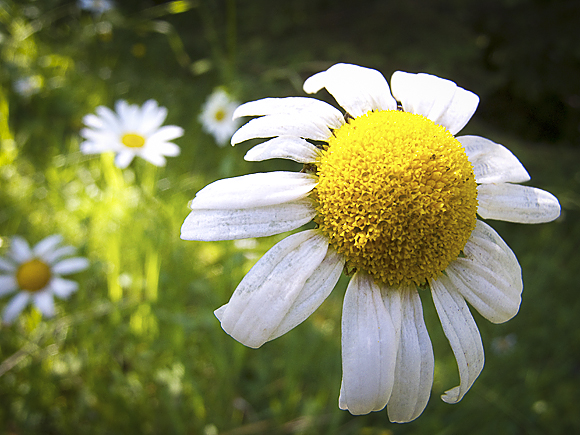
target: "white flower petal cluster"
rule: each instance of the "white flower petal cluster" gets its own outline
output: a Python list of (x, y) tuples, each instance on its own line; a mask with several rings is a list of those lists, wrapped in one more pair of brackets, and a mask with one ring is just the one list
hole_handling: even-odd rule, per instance
[(231, 99), (230, 95), (222, 89), (216, 89), (208, 98), (202, 107), (198, 120), (202, 125), (202, 129), (207, 133), (213, 136), (218, 146), (224, 147), (240, 125), (239, 120), (233, 118), (233, 113), (239, 105), (239, 103)]
[(112, 0), (78, 0), (77, 4), (80, 9), (89, 11), (99, 15), (110, 10), (114, 8), (114, 4)]
[[(343, 376), (338, 406), (355, 414), (364, 414), (386, 408), (391, 422), (406, 422), (417, 418), (426, 406), (433, 383), (434, 359), (432, 347), (423, 317), (421, 300), (416, 286), (380, 284), (360, 269), (352, 277), (345, 294), (342, 317), (342, 358)], [(285, 333), (306, 319), (327, 297), (340, 277), (345, 261), (319, 229), (311, 229), (288, 236), (269, 250), (244, 277), (227, 304), (217, 309), (215, 313), (225, 331), (243, 344), (255, 348)], [(514, 253), (488, 224), (478, 219), (461, 256), (452, 261), (442, 275), (428, 282), (437, 313), (457, 361), (461, 383), (441, 396), (445, 402), (455, 403), (461, 400), (484, 367), (484, 352), (478, 328), (468, 308), (468, 303), (491, 322), (500, 323), (511, 319), (519, 310), (523, 286), (520, 267)], [(313, 219), (318, 214), (310, 195), (317, 184), (317, 176), (306, 173), (272, 172), (254, 174), (216, 181), (200, 191), (191, 203), (192, 210), (183, 223), (181, 237), (186, 240), (224, 240), (267, 236), (296, 229)], [(480, 98), (451, 81), (430, 75), (394, 72), (390, 85), (378, 71), (353, 65), (338, 64), (305, 80), (304, 91), (314, 93), (325, 87), (350, 117), (358, 117), (370, 111), (401, 110), (424, 116), (455, 134), (463, 128), (475, 112)], [(345, 115), (327, 103), (310, 98), (269, 98), (243, 104), (233, 116), (258, 116), (239, 129), (232, 138), (232, 144), (255, 138), (272, 138), (246, 153), (247, 161), (282, 157), (304, 163), (315, 163), (321, 151), (307, 140), (326, 141), (345, 123)], [(482, 218), (524, 223), (548, 222), (557, 218), (561, 212), (558, 200), (548, 192), (519, 184), (530, 179), (524, 167), (507, 148), (479, 136), (459, 136), (473, 169), (478, 187), (478, 213)]]
[[(85, 140), (81, 145), (81, 152), (88, 154), (95, 154), (111, 151), (116, 153), (115, 164), (121, 168), (125, 168), (130, 164), (134, 157), (138, 156), (157, 166), (164, 166), (166, 162), (165, 156), (173, 157), (180, 154), (180, 148), (170, 141), (183, 136), (183, 128), (174, 125), (162, 126), (167, 116), (167, 108), (158, 106), (156, 100), (148, 100), (141, 106), (129, 104), (124, 100), (118, 100), (115, 105), (116, 113), (104, 106), (96, 107), (96, 114), (88, 114), (82, 119), (87, 128), (82, 129), (80, 133)], [(139, 138), (143, 142), (138, 146), (127, 146), (122, 139), (128, 135), (133, 135)]]
[[(77, 282), (62, 278), (62, 275), (68, 275), (85, 270), (90, 264), (85, 257), (70, 257), (77, 251), (71, 246), (62, 245), (62, 235), (52, 235), (42, 240), (31, 249), (28, 243), (23, 238), (16, 236), (11, 239), (11, 245), (6, 257), (0, 257), (0, 297), (18, 291), (4, 308), (2, 314), (2, 321), (6, 323), (12, 322), (31, 301), (45, 317), (53, 317), (55, 310), (53, 296), (63, 299), (67, 298), (79, 288)], [(46, 285), (33, 291), (20, 288), (18, 276), (20, 267), (38, 259), (43, 265), (47, 266)]]

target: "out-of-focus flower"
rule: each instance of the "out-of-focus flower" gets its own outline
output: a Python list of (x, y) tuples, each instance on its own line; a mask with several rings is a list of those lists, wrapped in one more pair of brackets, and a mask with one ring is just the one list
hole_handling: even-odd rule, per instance
[(303, 89), (311, 94), (325, 87), (345, 110), (345, 114), (323, 101), (310, 98), (269, 98), (243, 104), (233, 116), (259, 116), (241, 127), (232, 137), (232, 145), (253, 138), (274, 138), (250, 149), (244, 159), (254, 161), (281, 157), (305, 164), (301, 172), (258, 173), (213, 182), (197, 193), (181, 231), (182, 239), (212, 241), (267, 236), (299, 228), (313, 219), (318, 227), (288, 236), (268, 251), (244, 277), (228, 303), (214, 312), (226, 333), (253, 349), (284, 334), (305, 320), (327, 298), (344, 269), (352, 276), (345, 294), (342, 317), (342, 383), (338, 406), (355, 414), (364, 414), (386, 408), (391, 422), (407, 422), (419, 417), (428, 402), (433, 382), (435, 360), (424, 320), (420, 292), (430, 290), (435, 307), (458, 364), (461, 383), (441, 396), (446, 403), (459, 402), (479, 375), (485, 362), (481, 337), (467, 303), (493, 323), (506, 322), (519, 311), (523, 285), (520, 266), (513, 252), (492, 228), (477, 217), (523, 223), (541, 223), (556, 219), (560, 213), (559, 201), (546, 191), (518, 184), (531, 178), (520, 162), (508, 149), (480, 136), (455, 136), (474, 114), (480, 98), (450, 81), (432, 75), (394, 72), (390, 86), (379, 71), (348, 64), (338, 64), (307, 79)]
[(219, 146), (225, 146), (228, 141), (239, 126), (240, 124), (239, 120), (233, 118), (233, 114), (239, 103), (232, 100), (229, 94), (221, 89), (217, 89), (210, 95), (202, 107), (202, 111), (199, 117), (203, 130), (212, 135)]
[(17, 79), (13, 84), (13, 88), (16, 93), (26, 98), (28, 98), (38, 93), (42, 87), (43, 81), (42, 76), (36, 75)]
[(80, 9), (89, 11), (99, 15), (110, 10), (114, 8), (114, 2), (110, 0), (78, 0), (77, 4)]
[(5, 307), (2, 314), (2, 322), (11, 323), (31, 301), (44, 316), (50, 317), (54, 315), (54, 306), (53, 295), (65, 300), (78, 289), (78, 283), (61, 277), (87, 269), (89, 264), (87, 259), (82, 257), (71, 257), (76, 251), (72, 246), (61, 246), (62, 239), (61, 235), (53, 235), (44, 239), (31, 249), (29, 245), (23, 238), (16, 236), (12, 238), (11, 245), (6, 257), (0, 257), (0, 297), (16, 291), (18, 292)]
[(172, 125), (161, 127), (167, 115), (167, 108), (158, 106), (155, 100), (147, 100), (142, 107), (131, 105), (123, 100), (118, 100), (115, 105), (116, 113), (104, 106), (97, 107), (96, 115), (92, 114), (87, 115), (82, 119), (87, 127), (81, 130), (81, 136), (87, 139), (81, 145), (81, 152), (88, 154), (100, 153), (110, 151), (117, 153), (115, 160), (116, 165), (121, 168), (125, 168), (130, 164), (134, 157), (138, 156), (157, 166), (164, 166), (166, 162), (165, 156), (176, 156), (180, 154), (180, 148), (170, 141), (183, 135), (183, 128)]

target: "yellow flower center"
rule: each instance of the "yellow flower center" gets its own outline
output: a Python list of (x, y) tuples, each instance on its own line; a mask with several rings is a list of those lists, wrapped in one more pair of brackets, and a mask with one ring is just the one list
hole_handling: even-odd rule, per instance
[(214, 115), (217, 122), (218, 121), (222, 121), (225, 117), (225, 111), (222, 109), (220, 109), (216, 111)]
[(32, 259), (20, 265), (16, 274), (16, 279), (18, 284), (21, 289), (33, 292), (43, 289), (48, 283), (51, 277), (51, 272), (49, 266), (39, 259)]
[(144, 146), (145, 142), (145, 138), (142, 136), (138, 134), (134, 133), (127, 133), (122, 136), (121, 141), (126, 147), (135, 148), (140, 148)]
[(317, 165), (319, 181), (315, 191), (318, 202), (316, 222), (335, 248), (345, 256), (347, 267), (364, 270), (378, 281), (394, 285), (414, 283), (420, 285), (442, 273), (451, 261), (458, 257), (475, 226), (477, 205), (477, 192), (473, 169), (461, 144), (443, 127), (422, 116), (394, 110), (367, 113), (350, 121), (335, 132)]

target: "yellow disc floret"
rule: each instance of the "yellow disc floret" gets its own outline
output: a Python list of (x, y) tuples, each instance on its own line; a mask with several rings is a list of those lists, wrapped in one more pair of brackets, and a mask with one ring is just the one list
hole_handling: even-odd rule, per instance
[(16, 275), (16, 279), (18, 284), (21, 289), (33, 292), (43, 289), (48, 283), (51, 277), (51, 272), (49, 266), (39, 259), (33, 259), (21, 264), (18, 269)]
[(394, 110), (367, 113), (350, 121), (334, 132), (318, 164), (319, 181), (315, 190), (318, 201), (318, 215), (315, 220), (337, 250), (345, 256), (347, 267), (364, 270), (378, 281), (393, 285), (414, 283), (420, 285), (442, 273), (451, 261), (458, 257), (475, 226), (477, 205), (477, 192), (473, 169), (461, 145), (448, 130), (423, 116)]
[(135, 148), (140, 148), (144, 146), (145, 142), (145, 138), (141, 135), (134, 133), (127, 133), (122, 136), (121, 141), (126, 147)]

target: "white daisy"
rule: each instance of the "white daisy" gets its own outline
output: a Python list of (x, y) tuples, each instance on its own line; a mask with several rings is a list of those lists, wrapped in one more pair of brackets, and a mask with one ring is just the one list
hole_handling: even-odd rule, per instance
[(164, 166), (166, 162), (165, 156), (176, 156), (180, 154), (180, 148), (170, 141), (183, 135), (183, 128), (172, 125), (161, 127), (167, 115), (167, 108), (158, 106), (155, 100), (147, 100), (141, 108), (137, 105), (131, 105), (123, 100), (118, 100), (115, 105), (116, 113), (104, 106), (96, 107), (96, 115), (92, 114), (86, 115), (83, 119), (84, 124), (88, 127), (81, 130), (81, 135), (86, 139), (81, 145), (81, 152), (88, 154), (100, 153), (110, 151), (117, 153), (115, 162), (118, 167), (125, 168), (130, 164), (134, 157), (138, 156), (157, 166)]
[(113, 9), (114, 5), (113, 1), (109, 0), (78, 0), (77, 4), (80, 9), (87, 10), (96, 14), (101, 14), (110, 10)]
[(419, 416), (427, 404), (433, 382), (434, 356), (422, 313), (420, 292), (430, 290), (438, 314), (459, 366), (460, 384), (441, 396), (445, 402), (456, 403), (463, 397), (483, 369), (484, 355), (480, 334), (466, 302), (495, 324), (507, 321), (518, 312), (522, 288), (521, 269), (513, 252), (490, 226), (475, 217), (525, 223), (549, 222), (561, 214), (557, 198), (542, 190), (517, 184), (529, 180), (528, 172), (507, 148), (478, 136), (454, 137), (472, 117), (480, 98), (448, 80), (425, 74), (393, 73), (390, 87), (379, 71), (346, 64), (338, 64), (307, 79), (303, 89), (310, 94), (326, 88), (346, 111), (345, 115), (327, 103), (310, 98), (269, 98), (243, 104), (234, 116), (260, 116), (241, 127), (232, 138), (232, 145), (249, 139), (274, 137), (248, 151), (245, 160), (258, 161), (271, 158), (287, 158), (304, 164), (303, 172), (258, 173), (214, 182), (197, 193), (180, 234), (185, 240), (221, 240), (267, 236), (295, 229), (314, 219), (318, 227), (288, 236), (268, 251), (241, 281), (228, 303), (215, 311), (223, 329), (242, 344), (255, 348), (285, 333), (306, 319), (326, 299), (344, 269), (352, 276), (344, 298), (342, 318), (342, 382), (338, 406), (355, 414), (364, 414), (386, 408), (391, 422), (408, 422)]
[(219, 146), (224, 146), (232, 136), (239, 126), (240, 122), (232, 116), (239, 104), (238, 102), (232, 100), (228, 93), (221, 89), (216, 89), (208, 98), (202, 107), (202, 111), (198, 118), (205, 132), (212, 135)]
[(2, 322), (11, 323), (20, 313), (31, 300), (44, 316), (50, 317), (54, 315), (54, 306), (53, 295), (65, 300), (78, 289), (78, 283), (62, 278), (61, 275), (66, 275), (78, 272), (87, 268), (89, 264), (87, 259), (82, 257), (69, 257), (75, 253), (75, 249), (70, 246), (61, 246), (62, 239), (61, 235), (53, 235), (44, 239), (31, 249), (28, 243), (20, 237), (13, 237), (7, 257), (0, 257), (0, 297), (18, 290), (18, 292), (5, 307), (2, 314)]

